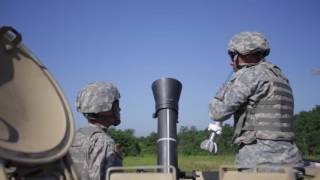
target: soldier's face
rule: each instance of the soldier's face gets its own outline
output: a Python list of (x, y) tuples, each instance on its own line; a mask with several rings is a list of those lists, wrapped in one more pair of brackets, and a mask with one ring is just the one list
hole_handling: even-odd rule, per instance
[(230, 66), (231, 66), (234, 72), (236, 72), (238, 69), (236, 64), (235, 61), (231, 60)]
[(114, 121), (113, 125), (116, 126), (120, 124), (121, 122), (120, 117), (120, 113), (121, 109), (119, 103), (119, 101), (116, 101), (113, 105), (113, 109)]
[(100, 120), (108, 120), (113, 119), (113, 115), (112, 111), (105, 111), (107, 112), (103, 112), (97, 113), (96, 118)]
[(230, 64), (234, 72), (238, 71), (239, 69), (240, 60), (240, 56), (237, 54), (232, 55), (234, 56), (230, 56), (231, 58), (231, 64)]
[(113, 106), (111, 110), (110, 111), (100, 112), (95, 115), (95, 117), (94, 121), (99, 123), (107, 127), (111, 126), (112, 125), (116, 126), (120, 124), (121, 120), (120, 119), (120, 112), (121, 110), (119, 106), (119, 102), (117, 101), (113, 103)]
[(96, 114), (96, 119), (93, 120), (96, 122), (97, 122), (102, 125), (108, 127), (111, 125), (113, 125), (115, 121), (114, 115), (112, 111), (108, 111), (104, 112), (101, 112)]

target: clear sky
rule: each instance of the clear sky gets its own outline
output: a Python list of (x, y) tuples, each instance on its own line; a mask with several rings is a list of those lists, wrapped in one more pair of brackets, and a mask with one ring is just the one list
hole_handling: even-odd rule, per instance
[(162, 77), (170, 77), (175, 78), (182, 82), (183, 88), (180, 100), (179, 126), (195, 126), (200, 129), (205, 129), (210, 121), (208, 114), (208, 104), (227, 77), (231, 70), (227, 53), (227, 44), (231, 37), (236, 33), (243, 31), (258, 31), (264, 34), (270, 42), (271, 52), (267, 59), (280, 67), (289, 78), (294, 92), (296, 113), (305, 110), (311, 110), (316, 104), (320, 104), (320, 76), (313, 75), (312, 70), (320, 67), (319, 55), (320, 51), (320, 0), (227, 0), (221, 1), (213, 0), (69, 0), (0, 0), (0, 25), (9, 25), (14, 27), (23, 34), (23, 41), (35, 53), (54, 76), (67, 96), (74, 113), (77, 127), (85, 126), (86, 121), (75, 109), (75, 100), (80, 88), (93, 81), (105, 81), (114, 83), (119, 89), (121, 94), (122, 122), (120, 129), (134, 129), (137, 136), (146, 135), (156, 130), (156, 119), (151, 118), (154, 111), (154, 101), (151, 89), (152, 82)]

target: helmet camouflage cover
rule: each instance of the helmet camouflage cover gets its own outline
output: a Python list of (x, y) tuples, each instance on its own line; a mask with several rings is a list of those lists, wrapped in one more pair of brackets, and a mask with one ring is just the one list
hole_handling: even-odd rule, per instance
[(231, 53), (238, 53), (244, 55), (250, 54), (257, 53), (259, 52), (264, 54), (266, 56), (268, 55), (270, 50), (268, 41), (267, 40), (261, 33), (255, 32), (241, 32), (241, 33), (234, 35), (231, 39), (228, 46), (228, 52)]
[(80, 91), (77, 98), (76, 103), (77, 110), (78, 112), (87, 113), (97, 113), (101, 112), (110, 111), (112, 108), (113, 102), (119, 99), (120, 98), (120, 94), (118, 90), (114, 85), (110, 83), (100, 82), (94, 82), (96, 83), (91, 83), (82, 89)]

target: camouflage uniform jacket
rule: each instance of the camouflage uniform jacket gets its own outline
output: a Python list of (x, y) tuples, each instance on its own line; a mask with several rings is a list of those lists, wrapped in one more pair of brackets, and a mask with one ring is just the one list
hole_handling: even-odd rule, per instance
[(74, 141), (70, 150), (71, 157), (75, 165), (77, 171), (81, 178), (82, 179), (90, 179), (95, 180), (106, 179), (107, 169), (112, 166), (122, 166), (122, 158), (114, 150), (114, 142), (112, 138), (106, 133), (106, 129), (97, 125), (89, 124), (90, 126), (79, 129), (76, 134)]
[(292, 141), (293, 135), (292, 127), (293, 113), (293, 99), (291, 89), (287, 78), (283, 75), (278, 67), (266, 61), (262, 61), (256, 65), (245, 67), (234, 73), (230, 81), (228, 81), (209, 104), (209, 114), (212, 119), (218, 121), (224, 121), (234, 115), (235, 125), (235, 129), (233, 143), (241, 145), (236, 157), (235, 163), (238, 168), (247, 168), (251, 169), (260, 165), (264, 166), (271, 165), (272, 169), (262, 169), (262, 171), (277, 171), (277, 166), (303, 167), (301, 156), (297, 147)]
[(230, 81), (225, 84), (216, 95), (214, 99), (209, 104), (209, 115), (213, 120), (220, 121), (226, 120), (234, 114), (235, 128), (233, 143), (240, 144), (240, 143), (249, 144), (257, 139), (274, 140), (282, 140), (291, 141), (293, 137), (292, 125), (293, 115), (293, 101), (292, 92), (287, 78), (283, 75), (278, 67), (264, 60), (255, 65), (244, 67), (234, 73)]

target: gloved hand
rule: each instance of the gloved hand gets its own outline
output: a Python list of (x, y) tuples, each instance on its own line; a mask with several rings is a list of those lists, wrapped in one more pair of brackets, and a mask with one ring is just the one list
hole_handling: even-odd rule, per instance
[(210, 123), (208, 126), (208, 131), (210, 132), (211, 131), (216, 132), (214, 133), (220, 135), (222, 132), (222, 122), (213, 122), (215, 123)]
[(116, 143), (115, 145), (114, 143), (113, 149), (114, 153), (121, 159), (123, 159), (123, 152), (122, 145), (118, 143)]
[(216, 143), (214, 141), (215, 135), (220, 135), (222, 132), (222, 122), (216, 122), (214, 123), (210, 123), (208, 126), (208, 131), (211, 132), (209, 138), (205, 140), (201, 143), (200, 148), (209, 151), (211, 153), (215, 153), (215, 155), (218, 151), (218, 147)]

